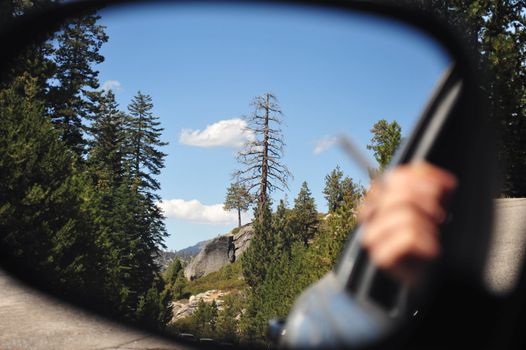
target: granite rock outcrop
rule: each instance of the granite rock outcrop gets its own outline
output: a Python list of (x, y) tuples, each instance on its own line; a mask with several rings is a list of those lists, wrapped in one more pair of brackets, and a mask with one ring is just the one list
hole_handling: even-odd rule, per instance
[(229, 293), (218, 290), (208, 290), (208, 291), (194, 295), (192, 295), (189, 299), (185, 299), (172, 302), (172, 308), (173, 316), (171, 322), (173, 323), (185, 318), (190, 317), (197, 309), (198, 305), (201, 300), (208, 304), (209, 304), (215, 301), (217, 306), (218, 306), (218, 310), (222, 310), (223, 300), (224, 296)]
[(189, 280), (193, 280), (204, 276), (212, 272), (217, 271), (228, 264), (235, 262), (246, 250), (249, 247), (253, 234), (252, 224), (247, 224), (238, 229), (235, 229), (225, 235), (219, 236), (207, 242), (202, 249), (190, 262), (185, 268), (184, 273), (185, 277)]

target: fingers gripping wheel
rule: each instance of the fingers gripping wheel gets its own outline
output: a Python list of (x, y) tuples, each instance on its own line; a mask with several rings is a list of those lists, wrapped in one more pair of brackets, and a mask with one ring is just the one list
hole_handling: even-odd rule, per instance
[[(360, 346), (373, 343), (392, 331), (400, 322), (414, 312), (408, 307), (410, 287), (392, 278), (373, 264), (361, 246), (362, 230), (358, 228), (346, 249), (336, 270), (328, 274), (316, 284), (304, 292), (298, 300), (288, 318), (278, 342), (284, 347), (317, 348), (337, 348), (351, 346)], [(392, 163), (399, 164), (426, 158), (457, 102), (462, 85), (452, 68), (446, 72), (421, 120), (421, 125), (415, 131), (405, 148), (399, 154), (399, 158)]]

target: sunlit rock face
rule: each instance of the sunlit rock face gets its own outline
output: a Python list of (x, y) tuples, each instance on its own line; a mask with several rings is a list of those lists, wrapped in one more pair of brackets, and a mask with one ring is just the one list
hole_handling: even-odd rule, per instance
[(195, 257), (190, 262), (184, 270), (185, 277), (189, 280), (193, 280), (204, 276), (219, 269), (228, 264), (235, 262), (246, 250), (250, 244), (251, 239), (253, 235), (252, 224), (243, 225), (240, 230), (234, 230), (225, 235), (217, 237), (209, 241)]
[(196, 295), (192, 295), (189, 299), (185, 299), (173, 302), (172, 307), (173, 317), (171, 321), (173, 323), (188, 317), (192, 315), (198, 307), (199, 301), (203, 300), (205, 303), (209, 304), (215, 301), (217, 306), (218, 306), (218, 310), (222, 310), (223, 300), (224, 296), (229, 293), (218, 290), (210, 290)]
[(191, 261), (186, 267), (184, 272), (187, 279), (192, 280), (199, 278), (205, 275), (218, 270), (222, 267), (230, 263), (229, 258), (229, 245), (232, 240), (232, 236), (220, 236), (207, 243), (203, 248)]
[(245, 252), (248, 247), (253, 236), (253, 229), (252, 224), (248, 224), (241, 227), (239, 231), (233, 235), (233, 242), (235, 246), (235, 252), (236, 258), (240, 256)]

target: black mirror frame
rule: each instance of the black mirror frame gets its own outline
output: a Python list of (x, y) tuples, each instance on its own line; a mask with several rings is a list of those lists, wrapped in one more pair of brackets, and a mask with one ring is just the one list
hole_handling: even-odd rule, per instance
[[(481, 253), (474, 264), (469, 262), (461, 262), (465, 265), (464, 273), (457, 276), (475, 276), (486, 249), (488, 232), (482, 226), (491, 224), (491, 213), (490, 200), (495, 193), (497, 182), (496, 166), (493, 145), (483, 141), (493, 139), (491, 128), (487, 118), (486, 100), (480, 88), (483, 78), (476, 69), (477, 65), (476, 54), (470, 51), (461, 39), (459, 34), (426, 13), (402, 7), (393, 2), (379, 1), (339, 1), (335, 0), (301, 1), (297, 0), (277, 1), (207, 1), (173, 0), (173, 4), (192, 4), (199, 3), (254, 4), (319, 7), (340, 11), (349, 11), (374, 15), (402, 22), (426, 34), (437, 42), (455, 61), (457, 75), (462, 77), (463, 85), (462, 101), (455, 113), (459, 118), (459, 126), (455, 130), (467, 130), (467, 125), (479, 122), (479, 131), (469, 137), (469, 142), (465, 142), (467, 155), (478, 149), (480, 153), (469, 161), (463, 178), (477, 176), (456, 211), (469, 216), (467, 222), (477, 221), (463, 206), (469, 203), (479, 207), (471, 209), (473, 213), (483, 213), (485, 218), (479, 222), (482, 240), (475, 249)], [(28, 14), (20, 17), (5, 26), (0, 36), (2, 47), (0, 54), (0, 79), (5, 79), (6, 68), (28, 44), (44, 40), (47, 33), (58, 30), (63, 22), (67, 19), (109, 6), (146, 3), (138, 0), (97, 0), (89, 1), (81, 0), (52, 5), (41, 11)], [(448, 167), (447, 152), (456, 152), (448, 146), (448, 135), (442, 135), (431, 158), (438, 164)], [(30, 284), (34, 283), (7, 258), (3, 247), (0, 247), (0, 266)], [(465, 250), (473, 236), (468, 236), (459, 249)], [(454, 260), (446, 270), (453, 270), (458, 261)], [(147, 4), (166, 3), (168, 1), (148, 1)], [(468, 195), (475, 195), (475, 202), (469, 200)], [(461, 139), (463, 135), (457, 135), (457, 139)], [(42, 284), (35, 287), (45, 288)]]

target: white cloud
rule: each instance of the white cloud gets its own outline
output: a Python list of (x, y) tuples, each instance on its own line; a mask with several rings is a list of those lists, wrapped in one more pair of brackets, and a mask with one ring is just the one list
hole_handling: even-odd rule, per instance
[(120, 82), (116, 80), (106, 80), (102, 85), (101, 89), (106, 92), (110, 90), (114, 91), (118, 91), (121, 90), (122, 86)]
[(201, 147), (217, 147), (221, 146), (230, 147), (240, 147), (248, 140), (254, 140), (254, 134), (246, 129), (246, 121), (236, 118), (237, 119), (222, 120), (208, 126), (203, 130), (183, 129), (180, 135), (179, 142), (186, 145)]
[[(165, 216), (171, 218), (200, 223), (229, 225), (238, 223), (237, 212), (235, 211), (227, 211), (223, 210), (223, 204), (206, 205), (195, 199), (191, 200), (177, 199), (172, 199), (168, 200), (163, 200), (157, 204), (163, 211)], [(249, 218), (247, 213), (242, 213), (242, 221), (246, 223)]]
[(327, 136), (317, 141), (316, 145), (313, 151), (314, 155), (318, 155), (324, 152), (330, 148), (330, 147), (338, 142), (338, 137), (334, 136)]

